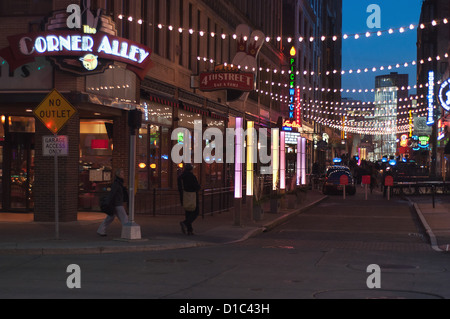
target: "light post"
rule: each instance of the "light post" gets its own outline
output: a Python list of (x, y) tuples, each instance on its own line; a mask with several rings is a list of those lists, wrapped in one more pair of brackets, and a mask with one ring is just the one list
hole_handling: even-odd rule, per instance
[(122, 239), (129, 240), (137, 240), (141, 239), (141, 229), (139, 225), (135, 223), (135, 182), (136, 160), (136, 131), (141, 127), (142, 123), (142, 112), (136, 109), (130, 111), (128, 121), (130, 132), (129, 176), (129, 220), (127, 224), (123, 226), (122, 231)]

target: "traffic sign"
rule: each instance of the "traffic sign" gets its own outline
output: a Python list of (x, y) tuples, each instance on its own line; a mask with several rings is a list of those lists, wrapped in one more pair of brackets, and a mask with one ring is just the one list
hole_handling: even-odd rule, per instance
[(364, 175), (366, 176), (362, 176), (362, 184), (365, 185), (370, 185), (371, 183), (371, 176), (369, 175)]
[(64, 126), (77, 112), (75, 108), (55, 89), (41, 102), (41, 103), (33, 112), (36, 117), (54, 134), (57, 134)]
[(44, 136), (42, 145), (43, 147), (43, 155), (46, 156), (68, 156), (69, 144), (68, 136)]
[(340, 178), (340, 185), (349, 185), (349, 180), (347, 175), (342, 175)]
[(386, 176), (385, 179), (385, 186), (389, 187), (393, 187), (394, 185), (394, 180), (392, 176)]

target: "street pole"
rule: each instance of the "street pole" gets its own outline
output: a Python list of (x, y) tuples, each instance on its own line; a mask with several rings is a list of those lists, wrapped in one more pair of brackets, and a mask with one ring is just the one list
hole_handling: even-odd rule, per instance
[(54, 174), (55, 179), (54, 183), (55, 187), (55, 236), (56, 240), (59, 240), (59, 187), (58, 178), (59, 180), (58, 171), (58, 154), (55, 153), (54, 158), (55, 176)]
[(135, 183), (136, 161), (136, 130), (141, 126), (142, 116), (142, 112), (135, 110), (134, 111), (130, 111), (129, 118), (130, 133), (129, 176), (129, 220), (127, 224), (123, 226), (122, 231), (122, 239), (129, 240), (141, 240), (141, 229), (139, 225), (135, 223), (135, 211)]

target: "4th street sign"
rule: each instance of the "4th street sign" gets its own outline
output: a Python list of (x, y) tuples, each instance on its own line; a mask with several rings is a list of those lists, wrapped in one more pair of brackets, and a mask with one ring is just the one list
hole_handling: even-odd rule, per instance
[(57, 90), (53, 90), (41, 103), (34, 111), (34, 115), (54, 134), (56, 135), (72, 117), (76, 114), (76, 110)]

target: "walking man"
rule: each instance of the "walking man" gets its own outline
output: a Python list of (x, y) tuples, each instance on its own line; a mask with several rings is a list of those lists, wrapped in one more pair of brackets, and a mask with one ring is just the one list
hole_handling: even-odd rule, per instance
[[(193, 173), (193, 166), (190, 164), (185, 164), (184, 170), (182, 174), (178, 177), (178, 188), (180, 195), (181, 204), (182, 204), (185, 210), (185, 220), (180, 223), (181, 229), (183, 233), (189, 235), (193, 235), (193, 229), (192, 225), (194, 221), (195, 221), (199, 214), (199, 198), (198, 193), (201, 187), (196, 177)], [(195, 201), (190, 205), (186, 201)], [(191, 207), (187, 208), (189, 206)]]

